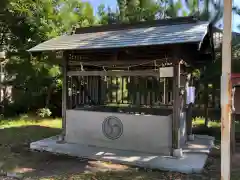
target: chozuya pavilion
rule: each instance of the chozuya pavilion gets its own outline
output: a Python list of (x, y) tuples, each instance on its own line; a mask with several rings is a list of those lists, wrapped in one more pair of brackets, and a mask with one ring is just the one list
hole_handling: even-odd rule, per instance
[(208, 61), (214, 61), (212, 26), (207, 22), (203, 22), (191, 17), (130, 24), (112, 25), (82, 28), (76, 30), (74, 34), (61, 36), (42, 43), (28, 50), (33, 54), (43, 52), (56, 52), (62, 59), (58, 61), (62, 65), (63, 73), (62, 114), (63, 119), (62, 123), (63, 131), (61, 135), (31, 143), (31, 148), (35, 150), (43, 150), (55, 153), (60, 153), (75, 156), (151, 168), (171, 170), (189, 173), (194, 172), (200, 172), (204, 165), (213, 142), (213, 137), (193, 135), (191, 128), (191, 109), (189, 104), (194, 103), (194, 87), (189, 86), (191, 68), (201, 67)]

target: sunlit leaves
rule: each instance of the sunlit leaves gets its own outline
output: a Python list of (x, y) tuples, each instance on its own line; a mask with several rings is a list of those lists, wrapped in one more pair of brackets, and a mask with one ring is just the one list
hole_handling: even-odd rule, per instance
[(53, 66), (49, 68), (49, 76), (52, 77), (56, 77), (60, 76), (61, 72), (60, 67), (55, 65), (53, 65)]
[(98, 11), (97, 14), (99, 18), (98, 23), (99, 24), (103, 25), (110, 24), (114, 24), (119, 23), (124, 21), (121, 21), (121, 18), (117, 10), (116, 12), (115, 12), (110, 9), (110, 7), (106, 7), (104, 6), (106, 5), (102, 4), (98, 7)]
[(103, 5), (98, 6), (98, 15), (100, 19), (99, 22), (101, 24), (125, 23), (129, 23), (143, 21), (154, 20), (160, 18), (161, 18), (164, 13), (164, 9), (162, 6), (162, 0), (117, 0), (118, 8), (115, 12), (111, 8), (107, 8)]
[(169, 0), (168, 3), (166, 11), (167, 16), (170, 17), (178, 17), (179, 10), (181, 10), (182, 6), (181, 0), (180, 2), (179, 0), (176, 2), (173, 0)]
[[(35, 106), (39, 108), (45, 107), (44, 103), (45, 97), (48, 98), (45, 102), (49, 102), (49, 98), (51, 98), (51, 93), (60, 88), (61, 86), (61, 72), (60, 68), (57, 64), (53, 65), (55, 58), (51, 55), (40, 55), (30, 58), (29, 54), (26, 50), (41, 42), (66, 33), (71, 33), (76, 28), (91, 25), (95, 23), (95, 18), (92, 7), (89, 3), (78, 0), (4, 0), (4, 7), (0, 7), (0, 14), (2, 15), (0, 19), (0, 29), (1, 33), (0, 40), (5, 39), (1, 43), (7, 48), (9, 61), (6, 67), (10, 81), (6, 82), (22, 93), (21, 96), (14, 96), (15, 103), (20, 104), (22, 100), (28, 101), (23, 105), (27, 108)], [(57, 102), (55, 104), (61, 103), (59, 97)], [(36, 100), (37, 97), (40, 101)]]

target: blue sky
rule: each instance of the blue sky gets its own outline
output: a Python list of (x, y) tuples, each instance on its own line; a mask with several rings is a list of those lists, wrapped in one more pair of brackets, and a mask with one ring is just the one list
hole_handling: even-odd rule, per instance
[[(115, 9), (116, 7), (116, 0), (85, 0), (88, 1), (93, 5), (95, 12), (97, 11), (97, 7), (101, 4), (105, 4), (107, 6), (111, 7), (111, 9)], [(233, 31), (238, 32), (240, 33), (240, 28), (237, 27), (240, 25), (240, 17), (234, 13), (233, 14), (233, 19), (232, 17), (233, 21), (232, 26)], [(240, 0), (232, 0), (234, 5), (240, 7)], [(222, 20), (220, 20), (217, 24), (217, 26), (222, 26)], [(222, 0), (221, 0), (222, 2), (224, 1)], [(216, 1), (218, 0), (214, 0)]]
[(106, 4), (104, 5), (109, 6), (114, 9), (116, 8), (116, 3), (117, 5), (116, 0), (88, 0), (93, 6), (96, 11), (97, 9), (97, 7), (101, 4)]

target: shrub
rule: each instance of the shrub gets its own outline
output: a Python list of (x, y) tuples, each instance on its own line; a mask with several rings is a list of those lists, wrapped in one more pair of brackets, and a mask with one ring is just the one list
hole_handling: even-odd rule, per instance
[(45, 108), (40, 108), (42, 109), (38, 109), (37, 114), (38, 117), (45, 118), (50, 117), (52, 113), (50, 110), (51, 109)]
[(27, 114), (22, 114), (21, 116), (20, 114), (20, 119), (23, 120), (28, 120), (29, 119), (29, 115)]

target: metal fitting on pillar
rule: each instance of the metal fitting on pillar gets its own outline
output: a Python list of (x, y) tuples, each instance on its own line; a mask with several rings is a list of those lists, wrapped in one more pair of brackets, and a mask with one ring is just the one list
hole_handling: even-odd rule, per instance
[(57, 137), (57, 142), (58, 144), (62, 144), (65, 143), (65, 139), (63, 134), (62, 134), (58, 136)]
[(189, 136), (188, 134), (188, 141), (194, 141), (194, 137), (195, 139), (194, 134), (190, 134)]
[(178, 148), (180, 149), (174, 149), (173, 152), (173, 156), (177, 158), (179, 158), (183, 157), (183, 153), (182, 148)]

